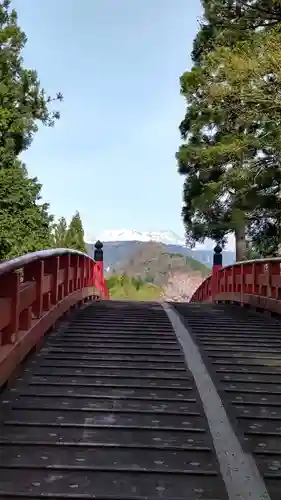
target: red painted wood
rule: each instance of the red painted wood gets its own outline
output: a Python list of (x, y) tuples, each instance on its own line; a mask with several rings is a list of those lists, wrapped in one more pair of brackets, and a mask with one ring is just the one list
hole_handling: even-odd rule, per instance
[(252, 261), (246, 261), (218, 269), (205, 279), (192, 296), (191, 302), (223, 302), (227, 301), (245, 304), (280, 314), (281, 314), (281, 258), (274, 258)]
[(103, 273), (102, 262), (97, 263), (90, 256), (73, 250), (63, 249), (56, 249), (32, 253), (0, 264), (0, 387), (6, 382), (19, 363), (23, 360), (30, 350), (40, 343), (45, 334), (55, 323), (61, 317), (77, 304), (81, 304), (87, 300), (110, 299)]
[(213, 265), (212, 269), (211, 284), (210, 283), (211, 289), (211, 294), (212, 302), (213, 300), (214, 302), (218, 287), (218, 274), (222, 267), (221, 265)]

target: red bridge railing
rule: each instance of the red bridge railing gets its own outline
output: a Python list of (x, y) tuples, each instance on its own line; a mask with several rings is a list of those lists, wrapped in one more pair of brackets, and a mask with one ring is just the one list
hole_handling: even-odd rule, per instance
[(239, 262), (225, 267), (221, 267), (221, 257), (218, 246), (215, 251), (212, 274), (203, 281), (191, 298), (190, 302), (233, 302), (248, 305), (260, 309), (267, 310), (274, 313), (281, 314), (281, 258), (271, 258)]
[(75, 306), (90, 300), (110, 299), (103, 273), (103, 246), (101, 242), (97, 242), (95, 246), (95, 258), (75, 250), (63, 249), (46, 250), (28, 254), (18, 258), (0, 263), (0, 387), (8, 380), (15, 368), (36, 345), (40, 345), (45, 333), (66, 313)]

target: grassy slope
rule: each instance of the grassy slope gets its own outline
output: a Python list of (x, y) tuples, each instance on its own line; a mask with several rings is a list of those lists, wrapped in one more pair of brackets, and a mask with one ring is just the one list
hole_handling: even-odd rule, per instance
[(107, 284), (109, 289), (110, 297), (111, 299), (122, 300), (126, 300), (149, 301), (158, 300), (162, 292), (161, 288), (152, 284), (146, 283), (127, 277), (125, 278), (119, 275), (111, 277), (107, 280)]

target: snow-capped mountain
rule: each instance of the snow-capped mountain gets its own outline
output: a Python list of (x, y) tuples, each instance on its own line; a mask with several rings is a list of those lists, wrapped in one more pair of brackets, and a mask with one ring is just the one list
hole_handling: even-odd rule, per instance
[[(165, 244), (168, 252), (176, 253), (180, 253), (186, 256), (191, 257), (210, 267), (213, 261), (213, 254), (214, 242), (210, 241), (206, 241), (204, 245), (199, 245), (192, 250), (186, 246), (184, 238), (179, 236), (171, 230), (155, 231), (140, 231), (129, 229), (121, 229), (117, 230), (106, 230), (94, 237), (86, 238), (89, 255), (94, 255), (94, 244), (98, 239), (104, 243), (104, 261), (105, 269), (109, 270), (119, 263), (125, 260), (138, 248), (141, 243), (150, 242), (155, 242)], [(231, 264), (236, 260), (233, 251), (223, 251), (223, 264), (227, 265)]]
[(171, 244), (176, 245), (185, 246), (185, 240), (172, 231), (168, 230), (159, 231), (155, 231), (147, 232), (149, 231), (142, 232), (132, 229), (122, 229), (118, 230), (105, 230), (94, 240), (98, 239), (103, 242), (131, 241), (136, 241), (147, 242), (151, 241), (156, 242), (167, 244)]

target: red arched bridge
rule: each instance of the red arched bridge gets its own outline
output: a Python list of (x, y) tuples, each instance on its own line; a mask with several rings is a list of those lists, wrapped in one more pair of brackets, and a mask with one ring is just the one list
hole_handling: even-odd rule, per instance
[(222, 268), (220, 249), (216, 248), (212, 275), (203, 282), (188, 303), (111, 302), (103, 275), (103, 245), (98, 241), (94, 259), (80, 252), (62, 249), (33, 253), (0, 264), (0, 499), (23, 499), (169, 500), (281, 500), (281, 332), (279, 315), (281, 310), (281, 259), (249, 261)]

